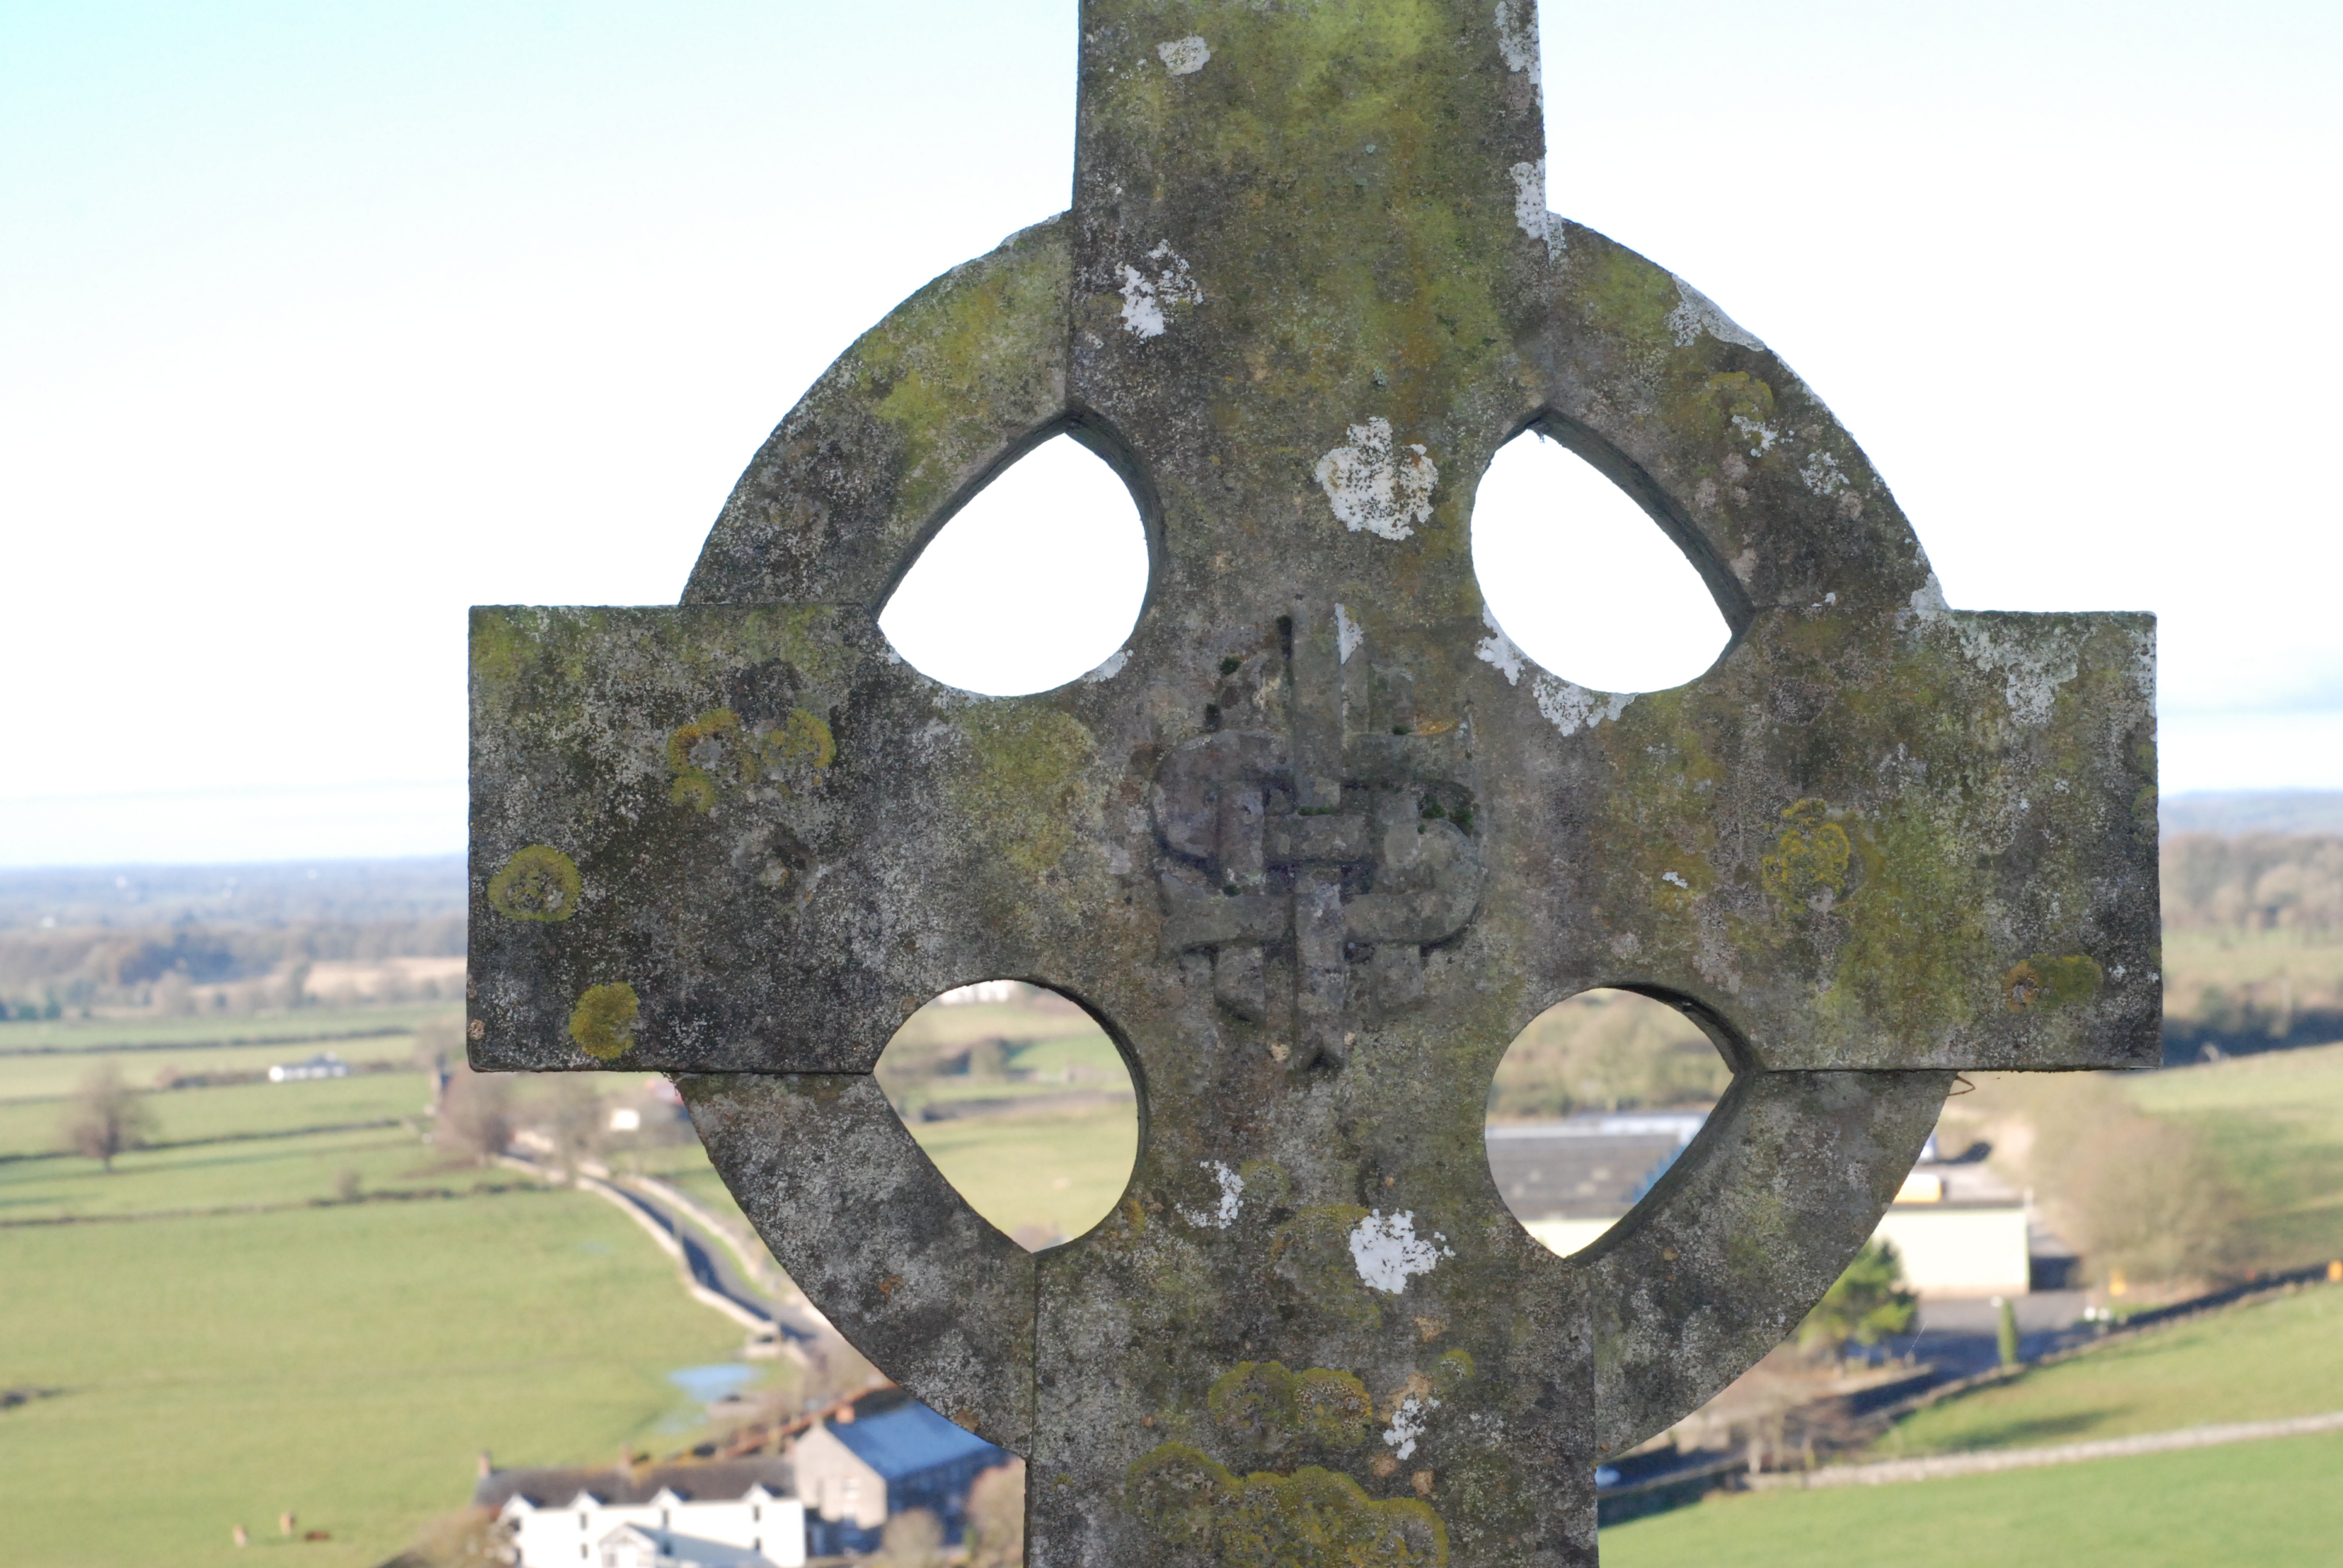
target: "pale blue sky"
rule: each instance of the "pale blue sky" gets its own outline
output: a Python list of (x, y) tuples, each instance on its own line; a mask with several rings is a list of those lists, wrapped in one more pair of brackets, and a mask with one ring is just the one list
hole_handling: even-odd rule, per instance
[[(9, 593), (1, 628), (0, 864), (400, 853), (461, 847), (462, 609), (468, 603), (671, 601), (717, 508), (755, 446), (830, 357), (921, 281), (1065, 204), (1071, 157), (1072, 5), (0, 5), (0, 530)], [(2343, 518), (2330, 477), (2343, 334), (2332, 299), (2343, 239), (2343, 6), (1640, 4), (1544, 7), (1553, 205), (1681, 272), (1778, 349), (1832, 405), (1896, 487), (1956, 605), (2016, 608), (2145, 608), (2162, 614), (2167, 789), (2343, 784)]]

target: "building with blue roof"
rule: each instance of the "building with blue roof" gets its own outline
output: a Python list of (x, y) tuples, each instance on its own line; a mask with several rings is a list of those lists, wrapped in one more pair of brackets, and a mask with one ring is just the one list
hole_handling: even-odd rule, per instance
[(926, 1509), (941, 1522), (948, 1543), (961, 1539), (970, 1489), (979, 1473), (1011, 1460), (1009, 1452), (976, 1436), (915, 1400), (880, 1412), (830, 1421), (805, 1432), (790, 1454), (798, 1493), (807, 1510), (811, 1549), (816, 1556), (874, 1550), (888, 1518), (915, 1509)]

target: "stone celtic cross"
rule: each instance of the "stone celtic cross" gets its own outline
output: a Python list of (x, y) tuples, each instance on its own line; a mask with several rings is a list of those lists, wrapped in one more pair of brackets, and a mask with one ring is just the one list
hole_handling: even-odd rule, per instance
[[(481, 608), (473, 617), (471, 1060), (479, 1068), (674, 1072), (715, 1163), (791, 1275), (872, 1361), (939, 1411), (1027, 1458), (1035, 1568), (1150, 1563), (1592, 1563), (1594, 1463), (1664, 1428), (1778, 1343), (1875, 1227), (1959, 1069), (2137, 1067), (2155, 1060), (2159, 1005), (2149, 618), (1948, 610), (1912, 530), (1858, 448), (1798, 377), (1685, 282), (1547, 209), (1532, 0), (1083, 0), (1074, 206), (922, 289), (838, 360), (752, 460), (676, 608)], [(870, 1074), (898, 1024), (944, 989), (998, 976), (1028, 979), (1080, 1000), (1117, 1040), (1141, 1093), (1141, 1149), (1122, 1202), (1087, 1236), (1031, 1255), (973, 1214), (910, 1141)], [(1127, 479), (1148, 529), (1151, 585), (1127, 646), (1082, 680), (1026, 699), (983, 699), (927, 679), (890, 653), (873, 618), (927, 539), (990, 477), (1057, 433), (1081, 439)], [(1736, 1072), (1708, 1127), (1624, 1223), (1571, 1260), (1546, 1252), (1505, 1211), (1483, 1153), (1483, 1097), (1506, 1044), (1554, 1000), (1601, 985), (1666, 999), (1703, 1024)], [(1501, 444), (1531, 427), (1568, 445), (1631, 493), (1701, 570), (1735, 636), (1702, 679), (1634, 698), (1581, 689), (1525, 659), (1483, 610), (1468, 546), (1475, 482)]]

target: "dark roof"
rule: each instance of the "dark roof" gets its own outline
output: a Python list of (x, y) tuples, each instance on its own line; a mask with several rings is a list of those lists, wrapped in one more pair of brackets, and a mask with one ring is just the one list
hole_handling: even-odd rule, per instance
[(564, 1507), (582, 1490), (614, 1506), (648, 1503), (664, 1486), (687, 1500), (734, 1500), (759, 1483), (778, 1498), (796, 1495), (792, 1469), (787, 1458), (759, 1459), (639, 1465), (628, 1469), (570, 1467), (499, 1470), (481, 1481), (473, 1498), (477, 1505), (498, 1510), (516, 1493), (539, 1507)]
[(1698, 1123), (1697, 1117), (1626, 1115), (1575, 1118), (1558, 1122), (1492, 1128), (1486, 1145), (1492, 1175), (1510, 1210), (1521, 1220), (1614, 1218), (1628, 1210), (1671, 1165)]
[(881, 1413), (829, 1426), (829, 1432), (881, 1477), (891, 1482), (973, 1457), (982, 1457), (987, 1464), (1006, 1462), (1011, 1455), (917, 1402), (910, 1402)]

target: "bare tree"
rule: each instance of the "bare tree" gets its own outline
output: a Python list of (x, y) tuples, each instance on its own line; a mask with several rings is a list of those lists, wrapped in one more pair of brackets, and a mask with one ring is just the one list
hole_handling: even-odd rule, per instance
[(1022, 1568), (1026, 1476), (1025, 1461), (1012, 1457), (1008, 1462), (985, 1471), (974, 1478), (968, 1503), (969, 1568)]
[(440, 1101), (432, 1141), (447, 1152), (485, 1163), (502, 1152), (510, 1139), (509, 1085), (506, 1074), (480, 1074), (459, 1063), (454, 1067)]
[(888, 1568), (939, 1568), (943, 1557), (944, 1530), (935, 1513), (914, 1507), (895, 1515), (884, 1524), (878, 1561)]
[(124, 1081), (116, 1066), (109, 1060), (85, 1075), (69, 1105), (63, 1131), (75, 1151), (100, 1161), (109, 1172), (116, 1154), (142, 1146), (153, 1131), (153, 1115), (142, 1097)]

